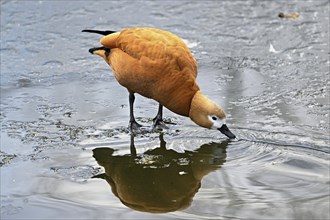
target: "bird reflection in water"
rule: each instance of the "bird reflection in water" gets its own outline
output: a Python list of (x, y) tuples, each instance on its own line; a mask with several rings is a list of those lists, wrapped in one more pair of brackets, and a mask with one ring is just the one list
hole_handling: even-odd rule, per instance
[(131, 154), (125, 155), (113, 155), (115, 150), (110, 148), (97, 148), (93, 150), (93, 156), (100, 166), (104, 167), (105, 173), (92, 177), (105, 179), (110, 185), (113, 193), (126, 206), (135, 210), (153, 213), (162, 213), (175, 211), (184, 209), (189, 207), (194, 197), (201, 185), (202, 178), (211, 172), (219, 169), (226, 159), (226, 150), (229, 140), (219, 143), (212, 142), (204, 144), (194, 151), (186, 151), (182, 154), (171, 149), (166, 149), (166, 143), (163, 138), (163, 134), (160, 134), (160, 147), (147, 151), (142, 154), (137, 154), (134, 144), (134, 136), (131, 136), (131, 147), (130, 145)]

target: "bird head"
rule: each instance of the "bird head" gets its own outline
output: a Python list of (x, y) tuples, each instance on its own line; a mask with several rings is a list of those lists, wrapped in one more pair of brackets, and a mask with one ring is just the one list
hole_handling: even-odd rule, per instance
[(199, 126), (211, 129), (214, 129), (218, 130), (225, 135), (230, 138), (235, 138), (235, 136), (228, 128), (225, 120), (226, 118), (224, 110), (219, 106), (211, 100), (205, 96), (199, 91), (197, 91), (192, 100), (189, 115), (190, 119), (195, 122)]

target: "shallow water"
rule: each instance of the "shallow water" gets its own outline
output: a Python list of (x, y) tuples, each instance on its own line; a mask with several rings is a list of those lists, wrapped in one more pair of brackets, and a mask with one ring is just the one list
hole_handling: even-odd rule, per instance
[[(329, 190), (329, 1), (319, 1), (126, 1), (1, 1), (1, 219), (194, 219), (329, 219), (330, 197)], [(141, 134), (132, 139), (127, 131), (128, 115), (128, 96), (126, 90), (118, 85), (105, 63), (99, 58), (88, 54), (88, 48), (98, 46), (99, 36), (79, 32), (86, 28), (118, 30), (135, 26), (152, 26), (172, 31), (186, 40), (199, 63), (198, 82), (203, 92), (224, 107), (227, 113), (227, 123), (238, 139), (230, 141), (218, 132), (197, 127), (189, 120), (165, 110), (165, 118), (171, 128), (167, 131)], [(157, 110), (156, 102), (137, 96), (136, 105), (137, 119), (148, 128)], [(298, 18), (278, 18), (278, 12), (301, 14)]]

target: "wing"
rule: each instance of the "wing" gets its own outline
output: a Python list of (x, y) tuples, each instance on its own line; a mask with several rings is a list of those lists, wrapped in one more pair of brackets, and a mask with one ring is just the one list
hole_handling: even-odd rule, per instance
[(195, 78), (197, 77), (197, 64), (189, 49), (185, 43), (176, 35), (166, 31), (153, 28), (129, 28), (116, 33), (111, 34), (106, 36), (101, 39), (101, 44), (108, 48), (117, 48), (121, 50), (130, 56), (140, 61), (143, 57), (152, 60), (159, 60), (159, 64), (163, 61), (175, 61), (175, 65), (171, 65), (173, 69), (182, 70), (185, 68), (188, 68), (191, 75)]

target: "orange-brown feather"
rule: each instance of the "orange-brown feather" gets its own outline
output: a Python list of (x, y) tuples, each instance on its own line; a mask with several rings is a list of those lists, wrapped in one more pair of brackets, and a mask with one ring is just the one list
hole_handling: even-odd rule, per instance
[(190, 105), (194, 94), (200, 89), (196, 83), (197, 71), (197, 64), (186, 44), (178, 37), (172, 33), (161, 30), (150, 28), (129, 28), (117, 33), (105, 36), (100, 41), (102, 45), (109, 48), (113, 48), (107, 60), (108, 63), (112, 68), (116, 78), (120, 84), (127, 88), (131, 92), (135, 92), (147, 97), (155, 100), (170, 110), (178, 114), (185, 116), (189, 116)]
[(100, 43), (104, 46), (108, 48), (116, 48), (117, 46), (117, 38), (119, 37), (120, 33), (121, 32), (117, 32), (112, 34), (111, 34), (104, 37), (100, 40)]

